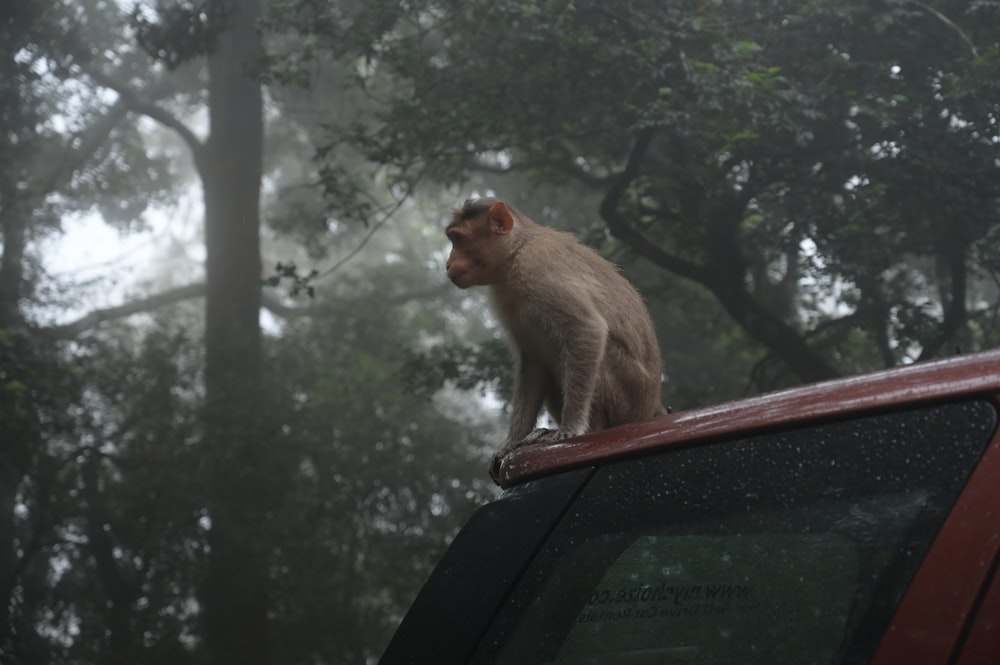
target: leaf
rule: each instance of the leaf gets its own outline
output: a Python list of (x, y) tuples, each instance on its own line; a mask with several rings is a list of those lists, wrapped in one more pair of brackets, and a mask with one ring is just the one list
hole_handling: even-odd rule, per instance
[(744, 40), (733, 43), (733, 50), (738, 53), (743, 55), (761, 52), (764, 48), (756, 42)]

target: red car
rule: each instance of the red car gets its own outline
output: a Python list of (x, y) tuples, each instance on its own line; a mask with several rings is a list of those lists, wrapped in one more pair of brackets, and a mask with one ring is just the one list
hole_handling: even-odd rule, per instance
[(579, 437), (572, 441), (526, 447), (510, 453), (500, 468), (505, 494), (476, 512), (457, 537), (411, 607), (381, 660), (381, 664), (586, 665), (765, 664), (994, 665), (1000, 662), (1000, 437), (997, 432), (1000, 391), (1000, 352), (988, 352), (798, 388)]

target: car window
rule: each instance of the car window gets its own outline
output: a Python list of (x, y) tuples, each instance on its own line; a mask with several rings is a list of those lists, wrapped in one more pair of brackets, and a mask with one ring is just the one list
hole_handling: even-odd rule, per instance
[(863, 663), (869, 660), (906, 587), (986, 445), (997, 421), (994, 406), (981, 400), (885, 415), (698, 446), (599, 468), (523, 576), (477, 651), (474, 663), (587, 665), (592, 664), (649, 665), (669, 663)]

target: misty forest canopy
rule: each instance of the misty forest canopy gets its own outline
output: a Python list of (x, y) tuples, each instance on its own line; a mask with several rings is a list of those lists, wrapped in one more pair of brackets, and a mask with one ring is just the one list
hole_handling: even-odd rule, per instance
[[(789, 385), (996, 346), (1000, 341), (1000, 2), (922, 0), (626, 1), (422, 0), (61, 0), (13, 3), (0, 16), (0, 465), (0, 663), (366, 663), (375, 661), (428, 571), (469, 512), (493, 493), (485, 470), (500, 437), (510, 382), (506, 350), (481, 293), (457, 291), (444, 277), (444, 226), (452, 207), (474, 194), (497, 193), (539, 222), (569, 230), (622, 267), (647, 300), (664, 352), (664, 401), (677, 410)], [(58, 242), (83, 219), (135, 238), (157, 233), (129, 271), (112, 262), (97, 272), (67, 274), (59, 264)]]
[[(313, 33), (314, 58), (349, 53), (362, 58), (359, 81), (381, 105), (371, 121), (355, 122), (332, 138), (332, 143), (353, 142), (376, 164), (404, 182), (426, 177), (451, 182), (505, 182), (497, 191), (515, 198), (534, 183), (588, 193), (594, 204), (579, 215), (552, 212), (583, 234), (602, 222), (614, 244), (660, 268), (659, 284), (682, 278), (703, 287), (773, 364), (771, 381), (813, 380), (993, 344), (997, 255), (997, 12), (997, 2), (926, 3), (907, 0), (876, 2), (558, 2), (409, 2), (371, 2), (359, 13), (335, 4), (305, 3), (289, 19)], [(332, 172), (328, 187), (344, 187), (344, 173)]]

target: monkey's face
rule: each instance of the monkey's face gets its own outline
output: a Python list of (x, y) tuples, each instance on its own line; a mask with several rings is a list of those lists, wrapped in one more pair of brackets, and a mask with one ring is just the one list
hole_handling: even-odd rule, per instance
[(447, 228), (447, 236), (453, 245), (447, 262), (447, 276), (457, 287), (464, 289), (474, 286), (488, 285), (494, 283), (496, 270), (502, 250), (500, 239), (490, 232), (485, 220), (471, 219), (452, 224)]

